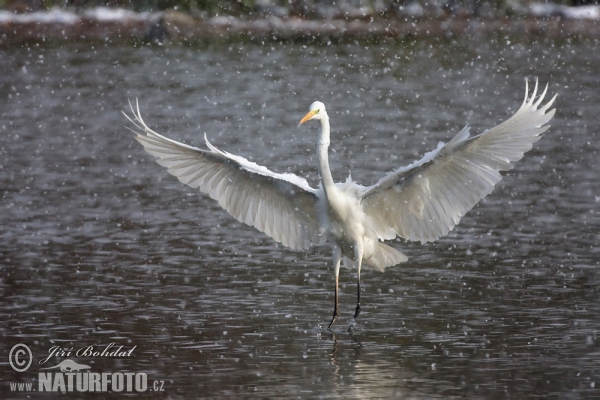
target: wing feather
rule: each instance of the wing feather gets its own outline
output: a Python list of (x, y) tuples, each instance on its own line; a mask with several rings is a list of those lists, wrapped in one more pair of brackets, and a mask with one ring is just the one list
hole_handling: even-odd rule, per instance
[(468, 125), (464, 128), (445, 145), (441, 143), (436, 150), (426, 154), (422, 159), (406, 167), (400, 168), (387, 175), (376, 184), (365, 189), (362, 198), (363, 208), (380, 239), (392, 239), (394, 233), (406, 239), (424, 242), (432, 241), (448, 233), (473, 206), (492, 191), (494, 187), (502, 178), (500, 171), (510, 170), (515, 162), (521, 159), (524, 155), (549, 127), (548, 123), (555, 113), (554, 109), (548, 111), (556, 97), (540, 107), (547, 92), (547, 87), (537, 99), (537, 81), (533, 93), (529, 98), (529, 89), (526, 83), (525, 98), (520, 108), (512, 117), (493, 128), (475, 137), (470, 137)]
[(205, 138), (208, 150), (204, 150), (178, 142), (156, 133), (146, 125), (142, 118), (136, 101), (136, 108), (132, 107), (133, 119), (125, 115), (138, 129), (131, 129), (137, 134), (136, 138), (144, 147), (146, 151), (157, 158), (157, 162), (185, 184), (207, 194), (239, 221), (254, 227), (286, 246), (296, 249), (308, 248), (312, 243), (321, 243), (325, 238), (320, 234), (317, 207), (321, 192), (310, 187), (305, 180), (292, 174), (278, 174), (238, 156), (217, 149)]

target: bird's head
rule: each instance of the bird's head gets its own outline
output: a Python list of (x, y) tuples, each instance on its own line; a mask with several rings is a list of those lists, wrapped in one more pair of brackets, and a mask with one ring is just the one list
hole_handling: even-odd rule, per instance
[(326, 111), (325, 106), (324, 104), (318, 101), (316, 101), (310, 105), (309, 111), (302, 119), (299, 124), (303, 124), (305, 122), (309, 120), (315, 119), (316, 120), (320, 120), (326, 117), (327, 115)]

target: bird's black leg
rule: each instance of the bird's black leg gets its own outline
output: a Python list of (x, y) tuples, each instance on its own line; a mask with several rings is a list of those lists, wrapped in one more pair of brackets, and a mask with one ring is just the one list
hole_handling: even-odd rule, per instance
[(338, 302), (339, 297), (338, 292), (339, 294), (338, 286), (339, 288), (339, 272), (341, 259), (342, 255), (341, 254), (341, 250), (338, 246), (334, 246), (333, 251), (334, 272), (335, 276), (335, 300), (333, 316), (331, 321), (327, 329), (330, 330), (336, 319), (338, 315), (338, 306), (339, 300)]
[(358, 276), (357, 289), (357, 304), (355, 310), (354, 319), (356, 319), (359, 315), (361, 310), (360, 303), (360, 275)]
[(353, 322), (350, 326), (348, 330), (350, 332), (352, 331), (353, 325), (356, 319), (359, 315), (361, 310), (360, 301), (360, 275), (362, 263), (363, 250), (362, 245), (357, 243), (355, 246), (355, 260), (357, 268), (357, 303), (354, 316)]
[(328, 327), (328, 330), (331, 330), (331, 328), (335, 321), (338, 315), (338, 287), (337, 276), (336, 278), (335, 297), (335, 302), (332, 320), (331, 321)]

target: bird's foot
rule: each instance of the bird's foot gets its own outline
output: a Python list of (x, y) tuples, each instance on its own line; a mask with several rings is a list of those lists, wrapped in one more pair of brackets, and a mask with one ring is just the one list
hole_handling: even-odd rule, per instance
[(327, 330), (331, 330), (331, 328), (335, 321), (337, 317), (337, 311), (338, 310), (334, 311), (333, 317), (327, 329)]
[(348, 330), (347, 331), (348, 333), (352, 333), (354, 328), (355, 323), (355, 319), (353, 319), (349, 326)]
[(357, 303), (354, 316), (352, 321), (348, 329), (348, 331), (350, 334), (353, 330), (356, 323), (356, 320), (359, 315), (361, 310), (360, 303)]

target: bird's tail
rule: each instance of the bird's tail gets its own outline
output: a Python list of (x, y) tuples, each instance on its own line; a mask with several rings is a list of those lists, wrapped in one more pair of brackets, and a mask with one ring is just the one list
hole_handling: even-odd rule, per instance
[[(371, 268), (383, 272), (388, 267), (407, 261), (409, 259), (404, 254), (393, 248), (380, 242), (377, 242), (375, 252), (371, 257), (363, 259), (363, 267)], [(343, 258), (345, 268), (356, 269), (357, 266), (355, 261), (345, 256)]]
[(369, 258), (364, 260), (364, 263), (372, 268), (383, 272), (386, 268), (403, 262), (407, 261), (408, 259), (404, 254), (393, 248), (385, 244), (378, 242), (376, 246), (376, 250), (373, 255)]

